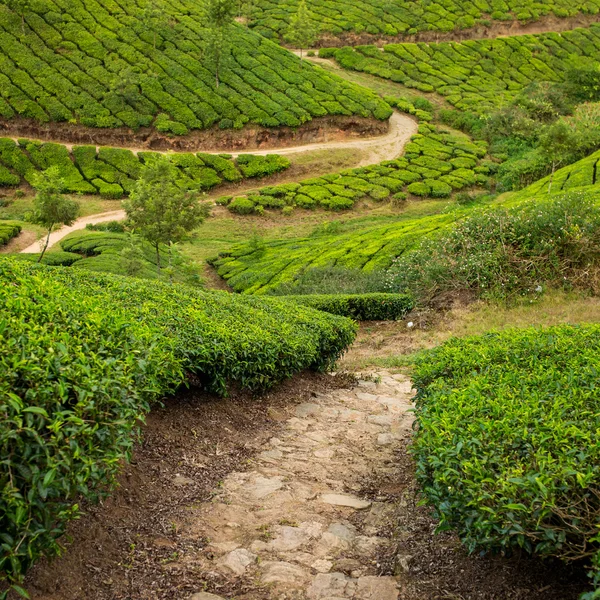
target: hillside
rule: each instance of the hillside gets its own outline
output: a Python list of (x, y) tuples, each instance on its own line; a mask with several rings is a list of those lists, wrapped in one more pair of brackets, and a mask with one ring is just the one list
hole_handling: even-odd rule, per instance
[[(416, 34), (421, 32), (444, 33), (457, 33), (463, 30), (488, 27), (493, 23), (534, 23), (547, 17), (557, 19), (581, 15), (598, 15), (600, 5), (594, 0), (586, 2), (579, 1), (555, 0), (545, 2), (508, 0), (504, 2), (495, 2), (488, 0), (470, 3), (462, 3), (455, 0), (440, 2), (397, 0), (389, 3), (379, 0), (351, 0), (329, 1), (309, 0), (307, 3), (314, 26), (321, 30), (321, 35), (329, 41), (336, 38), (350, 42), (353, 38), (361, 40), (370, 37), (392, 37), (405, 34)], [(292, 17), (298, 9), (299, 0), (258, 0), (251, 13), (250, 25), (263, 35), (274, 38), (285, 34)]]
[(296, 127), (316, 117), (331, 115), (355, 115), (388, 119), (390, 109), (372, 93), (344, 82), (311, 65), (300, 66), (297, 57), (262, 37), (236, 24), (231, 25), (227, 36), (230, 44), (223, 52), (220, 85), (215, 82), (216, 67), (209, 58), (202, 6), (189, 0), (162, 4), (159, 17), (146, 14), (135, 0), (126, 0), (118, 4), (106, 0), (90, 3), (44, 0), (36, 0), (25, 13), (23, 30), (20, 15), (4, 6), (0, 7), (0, 82), (4, 91), (0, 100), (0, 117), (11, 124), (14, 119), (27, 119), (35, 124), (62, 123), (71, 128), (74, 124), (94, 128), (151, 128), (161, 133), (179, 135), (216, 126), (222, 129), (239, 129), (249, 124), (271, 127), (283, 125)]

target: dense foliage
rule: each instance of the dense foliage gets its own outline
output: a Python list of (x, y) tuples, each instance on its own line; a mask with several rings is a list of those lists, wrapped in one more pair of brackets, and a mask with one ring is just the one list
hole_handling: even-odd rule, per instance
[(411, 253), (396, 260), (389, 271), (389, 290), (411, 294), (423, 301), (428, 301), (444, 293), (469, 290), (478, 295), (500, 297), (529, 293), (546, 285), (581, 288), (597, 292), (600, 288), (600, 205), (582, 194), (576, 193), (544, 201), (531, 200), (515, 207), (480, 210), (468, 217), (444, 234), (424, 241)]
[[(53, 166), (58, 168), (67, 193), (98, 194), (106, 198), (120, 198), (132, 190), (143, 166), (157, 154), (152, 152), (140, 152), (136, 154), (129, 149), (88, 146), (74, 146), (71, 151), (62, 144), (38, 142), (21, 138), (18, 143), (8, 138), (0, 138), (0, 186), (16, 186), (24, 182), (33, 183), (37, 172)], [(245, 178), (262, 177), (282, 171), (291, 166), (288, 158), (275, 155), (242, 155), (237, 160), (226, 154), (186, 153), (175, 153), (168, 155), (179, 171), (178, 185), (187, 190), (206, 191), (224, 182), (239, 182)]]
[(16, 237), (20, 233), (22, 228), (20, 224), (14, 223), (7, 221), (0, 221), (0, 246), (6, 245), (12, 238)]
[[(475, 143), (463, 134), (435, 126), (425, 122), (420, 124), (419, 131), (406, 146), (403, 157), (377, 164), (342, 171), (293, 183), (270, 186), (251, 192), (247, 196), (221, 198), (220, 203), (228, 206), (231, 212), (241, 214), (261, 213), (265, 209), (282, 209), (287, 206), (309, 209), (318, 208), (333, 211), (349, 210), (361, 199), (379, 202), (393, 198), (405, 199), (408, 194), (418, 197), (445, 198), (454, 192), (476, 185), (487, 185), (490, 165), (481, 161), (486, 153), (486, 143), (482, 141)], [(414, 108), (412, 104), (397, 98), (388, 98), (390, 103), (418, 116), (425, 112)]]
[(289, 296), (280, 296), (280, 298), (336, 315), (348, 317), (360, 321), (393, 320), (401, 319), (413, 308), (414, 302), (410, 296), (402, 294), (372, 293), (368, 294), (324, 294)]
[(61, 0), (35, 0), (24, 14), (24, 34), (20, 14), (0, 6), (0, 81), (3, 92), (0, 102), (0, 114), (3, 118), (26, 117), (39, 122), (75, 122), (89, 127), (112, 128), (125, 126), (129, 128), (152, 127), (161, 133), (179, 135), (217, 125), (221, 128), (241, 128), (247, 123), (273, 127), (281, 125), (298, 126), (314, 117), (329, 115), (360, 115), (386, 119), (390, 116), (390, 108), (372, 92), (344, 81), (318, 67), (306, 65), (300, 70), (299, 59), (274, 43), (238, 25), (231, 25), (229, 50), (220, 59), (220, 85), (215, 88), (215, 65), (207, 59), (209, 36), (204, 24), (203, 4), (189, 0), (161, 3), (165, 18), (149, 22), (136, 0), (81, 2)]
[(440, 522), (439, 529), (455, 529), (469, 550), (506, 551), (517, 548), (545, 556), (552, 556), (567, 560), (589, 557), (598, 551), (598, 529), (600, 525), (600, 399), (597, 393), (598, 373), (600, 369), (600, 325), (587, 325), (579, 327), (563, 326), (553, 328), (516, 330), (473, 338), (455, 339), (423, 355), (417, 363), (413, 379), (418, 390), (416, 438), (412, 448), (417, 466), (417, 477)]
[(589, 27), (559, 33), (550, 33), (458, 42), (389, 44), (381, 48), (368, 46), (322, 49), (319, 56), (332, 57), (344, 68), (365, 72), (400, 83), (423, 92), (438, 92), (452, 105), (460, 109), (483, 115), (509, 102), (525, 87), (536, 81), (558, 82), (564, 79), (567, 73), (586, 59), (596, 59), (600, 48), (600, 25), (593, 24)]
[(208, 390), (224, 394), (230, 382), (252, 390), (264, 389), (305, 368), (329, 369), (354, 338), (356, 328), (351, 321), (288, 302), (197, 291), (192, 288), (112, 276), (88, 274), (74, 268), (59, 269), (2, 259), (0, 263), (0, 304), (2, 308), (0, 356), (0, 490), (0, 572), (15, 582), (41, 554), (57, 552), (57, 538), (63, 533), (66, 522), (77, 515), (79, 497), (93, 499), (106, 490), (123, 458), (131, 449), (138, 422), (147, 412), (151, 403), (185, 382), (188, 371)]
[[(432, 2), (425, 0), (397, 0), (393, 2), (385, 2), (381, 0), (308, 0), (309, 15), (315, 27), (319, 27), (329, 42), (333, 36), (344, 39), (350, 34), (369, 34), (375, 36), (393, 36), (428, 31), (450, 32), (489, 25), (491, 21), (534, 21), (545, 15), (564, 17), (585, 13), (598, 14), (600, 6), (596, 0), (589, 1), (547, 0), (543, 2), (507, 0), (500, 2), (488, 0), (466, 3), (451, 0), (443, 2)], [(299, 0), (258, 0), (252, 13), (251, 26), (267, 37), (283, 36), (298, 7)]]

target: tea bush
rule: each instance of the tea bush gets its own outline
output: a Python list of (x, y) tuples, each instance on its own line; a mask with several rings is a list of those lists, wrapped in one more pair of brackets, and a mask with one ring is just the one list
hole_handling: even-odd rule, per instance
[(349, 320), (284, 301), (244, 297), (218, 292), (207, 293), (185, 286), (88, 273), (74, 267), (66, 269), (41, 266), (5, 258), (0, 260), (0, 304), (2, 308), (0, 358), (0, 449), (4, 458), (0, 466), (0, 574), (10, 582), (18, 582), (29, 567), (43, 554), (51, 555), (59, 551), (58, 540), (69, 520), (77, 516), (79, 498), (93, 500), (107, 492), (123, 457), (129, 456), (139, 423), (153, 403), (186, 381), (186, 373), (192, 373), (206, 389), (225, 395), (229, 383), (253, 390), (265, 389), (303, 369), (328, 370), (355, 337), (355, 325)]
[[(130, 192), (139, 176), (141, 168), (155, 153), (141, 152), (136, 154), (130, 150), (110, 147), (76, 146), (70, 152), (65, 145), (36, 142), (22, 138), (17, 144), (10, 138), (0, 138), (0, 185), (19, 185), (24, 181), (31, 184), (35, 173), (51, 166), (57, 166), (65, 183), (65, 191), (70, 193), (99, 194), (105, 198), (119, 199)], [(190, 190), (207, 191), (225, 182), (239, 182), (245, 178), (264, 177), (286, 169), (291, 165), (287, 158), (278, 155), (258, 156), (247, 154), (235, 159), (228, 155), (224, 156), (201, 153), (171, 153), (170, 160), (177, 166), (179, 173), (178, 185)], [(12, 179), (2, 178), (4, 170)]]
[(369, 294), (346, 294), (282, 296), (277, 297), (322, 311), (351, 318), (358, 321), (395, 320), (402, 319), (413, 307), (414, 303), (409, 296), (401, 294), (373, 293)]
[[(191, 131), (214, 127), (239, 129), (248, 123), (268, 127), (286, 126), (297, 127), (314, 118), (329, 115), (356, 115), (388, 119), (392, 111), (374, 92), (348, 82), (307, 62), (300, 67), (299, 58), (249, 29), (235, 23), (226, 34), (232, 43), (224, 54), (220, 74), (221, 84), (216, 88), (214, 66), (206, 58), (207, 34), (203, 4), (189, 0), (163, 4), (166, 23), (149, 26), (141, 17), (142, 11), (137, 0), (122, 0), (117, 6), (109, 0), (101, 0), (91, 3), (30, 2), (25, 11), (25, 31), (23, 35), (20, 15), (3, 5), (0, 23), (0, 53), (8, 59), (0, 61), (0, 77), (3, 93), (0, 103), (0, 117), (7, 119), (22, 117), (41, 122), (68, 122), (96, 128), (124, 127), (135, 130), (149, 126), (166, 135), (184, 135)], [(156, 48), (152, 34), (149, 29), (156, 33)]]
[(373, 46), (347, 47), (321, 50), (320, 55), (334, 58), (343, 68), (364, 72), (400, 83), (423, 92), (438, 92), (452, 105), (464, 112), (485, 116), (492, 110), (508, 103), (522, 90), (533, 82), (563, 82), (571, 71), (588, 59), (595, 61), (600, 49), (600, 26), (594, 23), (588, 28), (581, 28), (561, 33), (547, 33), (491, 39), (470, 40), (462, 42), (418, 43), (389, 44), (380, 49)]
[(598, 529), (600, 525), (600, 439), (600, 399), (596, 391), (600, 364), (600, 325), (569, 326), (565, 325), (546, 329), (515, 330), (472, 338), (452, 340), (433, 350), (425, 352), (416, 363), (413, 381), (417, 389), (415, 438), (412, 449), (417, 468), (417, 478), (440, 523), (438, 530), (456, 530), (469, 551), (481, 550), (509, 552), (514, 549), (567, 560), (593, 557), (598, 551)]
[(22, 229), (21, 225), (16, 223), (12, 223), (7, 221), (0, 221), (0, 246), (6, 245), (10, 240), (19, 235)]
[[(411, 34), (428, 31), (446, 33), (487, 25), (492, 21), (535, 21), (546, 14), (562, 18), (583, 13), (598, 14), (600, 5), (596, 0), (590, 2), (559, 0), (553, 0), (541, 2), (508, 0), (501, 3), (485, 0), (467, 4), (454, 0), (443, 2), (431, 2), (426, 0), (385, 2), (381, 0), (339, 0), (335, 3), (310, 0), (308, 4), (309, 12), (314, 27), (321, 32), (327, 43), (334, 41), (355, 43), (356, 35), (377, 38)], [(255, 30), (268, 37), (277, 38), (283, 36), (298, 8), (298, 0), (259, 0), (253, 7), (250, 24)]]

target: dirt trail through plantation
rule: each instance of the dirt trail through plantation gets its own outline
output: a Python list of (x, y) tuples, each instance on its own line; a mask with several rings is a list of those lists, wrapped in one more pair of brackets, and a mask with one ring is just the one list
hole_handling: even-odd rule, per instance
[[(266, 150), (251, 150), (252, 154), (263, 155), (276, 153), (283, 155), (290, 155), (317, 150), (352, 149), (361, 151), (363, 155), (357, 167), (373, 164), (396, 158), (401, 155), (406, 145), (418, 129), (418, 124), (412, 117), (395, 111), (389, 121), (389, 130), (385, 135), (354, 140), (324, 142), (277, 149), (273, 148)], [(125, 216), (125, 211), (113, 211), (79, 219), (71, 227), (64, 227), (52, 233), (50, 237), (49, 248), (57, 243), (70, 233), (83, 229), (89, 224), (96, 224), (116, 220), (123, 220)], [(36, 253), (40, 251), (40, 242), (35, 242), (20, 252), (25, 253)], [(138, 149), (130, 149), (135, 153), (146, 150)], [(233, 153), (233, 157), (243, 153), (243, 152)], [(65, 144), (70, 150), (73, 145)], [(161, 152), (166, 155), (170, 152)]]

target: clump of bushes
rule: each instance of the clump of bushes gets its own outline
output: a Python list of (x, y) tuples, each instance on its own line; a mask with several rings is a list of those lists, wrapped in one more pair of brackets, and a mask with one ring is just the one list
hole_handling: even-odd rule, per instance
[(21, 225), (5, 221), (5, 222), (0, 221), (0, 246), (6, 245), (10, 240), (19, 235), (22, 229)]
[(583, 194), (575, 193), (556, 199), (528, 203), (511, 209), (480, 210), (457, 225), (447, 233), (426, 240), (414, 251), (398, 259), (390, 269), (390, 291), (410, 293), (425, 302), (447, 292), (467, 290), (484, 297), (506, 297), (533, 292), (540, 284), (545, 284), (598, 290), (600, 261), (600, 207)]
[(371, 293), (369, 294), (327, 294), (284, 296), (280, 298), (333, 314), (348, 317), (360, 321), (401, 320), (414, 306), (413, 300), (409, 296), (402, 294)]
[[(595, 584), (600, 583), (598, 530), (600, 526), (600, 398), (596, 392), (600, 362), (600, 325), (585, 325), (509, 331), (472, 338), (456, 339), (422, 355), (416, 364), (413, 380), (418, 391), (416, 406), (416, 435), (412, 448), (417, 468), (417, 477), (427, 501), (434, 507), (440, 530), (455, 529), (469, 551), (509, 552), (518, 550), (563, 560), (593, 559)], [(597, 592), (584, 597), (598, 598)]]
[(265, 177), (282, 171), (290, 167), (290, 161), (287, 157), (275, 154), (271, 154), (263, 156), (259, 155), (242, 154), (237, 157), (237, 163), (242, 174), (247, 178), (256, 177)]
[(0, 262), (0, 300), (3, 322), (0, 366), (0, 452), (4, 458), (0, 466), (0, 577), (17, 584), (30, 566), (43, 554), (51, 555), (59, 551), (58, 540), (69, 520), (77, 516), (79, 498), (93, 500), (104, 494), (123, 458), (130, 453), (139, 423), (154, 402), (186, 382), (190, 372), (204, 388), (223, 395), (232, 383), (251, 390), (263, 390), (303, 369), (328, 370), (354, 339), (356, 327), (350, 320), (280, 300), (202, 292), (190, 287), (88, 273), (75, 268), (57, 269), (4, 258)]

